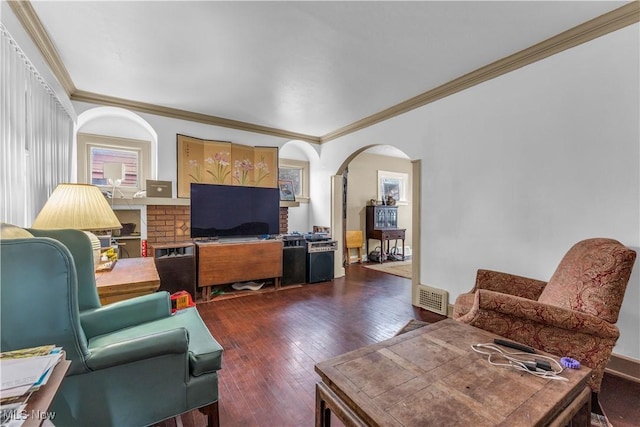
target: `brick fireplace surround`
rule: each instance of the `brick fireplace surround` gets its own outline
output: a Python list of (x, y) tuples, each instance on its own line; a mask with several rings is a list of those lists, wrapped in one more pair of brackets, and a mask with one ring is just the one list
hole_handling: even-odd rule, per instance
[[(190, 206), (172, 205), (148, 205), (146, 222), (147, 224), (147, 241), (149, 245), (158, 244), (190, 241)], [(285, 235), (288, 231), (288, 207), (280, 207), (280, 233)]]

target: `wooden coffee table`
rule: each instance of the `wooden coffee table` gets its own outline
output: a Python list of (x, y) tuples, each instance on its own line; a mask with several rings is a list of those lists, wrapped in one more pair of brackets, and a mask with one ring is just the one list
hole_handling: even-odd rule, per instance
[(329, 426), (332, 412), (347, 426), (538, 426), (557, 425), (590, 426), (591, 390), (585, 385), (591, 373), (589, 368), (583, 367), (578, 370), (565, 370), (561, 375), (569, 381), (543, 379), (514, 369), (490, 365), (486, 356), (473, 352), (471, 344), (492, 342), (496, 335), (453, 320), (447, 319), (317, 364), (315, 369), (322, 379), (316, 386), (316, 426)]

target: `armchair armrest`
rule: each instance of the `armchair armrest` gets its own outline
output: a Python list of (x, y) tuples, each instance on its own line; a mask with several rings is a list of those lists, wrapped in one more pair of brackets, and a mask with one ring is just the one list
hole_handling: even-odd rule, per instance
[(508, 294), (532, 300), (537, 300), (546, 285), (546, 282), (534, 279), (502, 272), (487, 270), (483, 269), (479, 269), (476, 278), (476, 283), (472, 292), (482, 289)]
[(90, 349), (90, 354), (86, 361), (86, 365), (92, 370), (98, 370), (151, 358), (162, 355), (174, 353), (181, 354), (186, 354), (188, 350), (188, 331), (184, 328), (177, 328), (111, 344), (96, 348)]
[(117, 302), (94, 309), (85, 310), (80, 313), (81, 324), (87, 338), (93, 337), (140, 324), (171, 316), (171, 307), (168, 292), (157, 292), (155, 293)]
[(572, 357), (593, 370), (587, 384), (595, 392), (599, 392), (606, 364), (619, 335), (619, 330), (615, 325), (593, 315), (563, 308), (520, 297), (483, 289), (479, 289), (475, 294), (467, 294), (475, 298), (467, 312), (457, 317), (458, 321), (465, 323), (555, 355)]
[[(619, 335), (619, 328), (605, 320), (590, 314), (542, 303), (525, 298), (487, 290), (479, 289), (476, 295), (477, 306), (481, 310), (491, 311), (521, 319), (524, 323), (533, 322), (548, 326), (603, 338), (610, 338), (617, 339)], [(469, 315), (476, 310), (472, 309)]]

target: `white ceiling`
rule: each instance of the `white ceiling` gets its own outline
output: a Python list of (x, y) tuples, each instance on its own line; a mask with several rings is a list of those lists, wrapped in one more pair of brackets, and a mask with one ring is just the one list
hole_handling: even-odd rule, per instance
[(341, 2), (159, 1), (33, 1), (32, 5), (78, 90), (246, 122), (309, 135), (321, 136), (385, 109), (626, 4), (619, 1), (374, 1)]

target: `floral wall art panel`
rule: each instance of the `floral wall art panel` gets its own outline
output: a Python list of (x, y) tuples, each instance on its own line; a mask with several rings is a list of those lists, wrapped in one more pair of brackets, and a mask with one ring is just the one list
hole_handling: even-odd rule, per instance
[(178, 171), (177, 175), (178, 183), (178, 197), (190, 197), (190, 183), (231, 184), (231, 142), (211, 141), (182, 135), (178, 135), (177, 140), (178, 162)]
[(231, 166), (231, 150), (232, 144), (228, 142), (212, 141), (206, 141), (204, 144), (204, 178), (203, 183), (221, 184), (232, 185)]
[(178, 168), (177, 178), (178, 197), (190, 198), (190, 183), (196, 183), (252, 186), (276, 188), (278, 176), (278, 147), (255, 147), (221, 141), (206, 140), (177, 134)]
[(201, 177), (202, 160), (204, 155), (203, 149), (204, 145), (202, 141), (194, 138), (178, 135), (177, 138), (178, 163), (177, 186), (177, 196), (190, 198), (190, 182), (198, 182)]
[(278, 151), (277, 147), (255, 147), (254, 156), (255, 165), (254, 170), (254, 178), (255, 186), (259, 187), (276, 188), (278, 183)]
[(232, 181), (233, 185), (250, 186), (254, 186), (254, 148), (252, 147), (239, 144), (233, 144), (231, 152), (232, 166)]
[(254, 147), (237, 144), (232, 144), (231, 150), (232, 170), (232, 184), (235, 185), (277, 188), (278, 169), (278, 151), (277, 147)]

